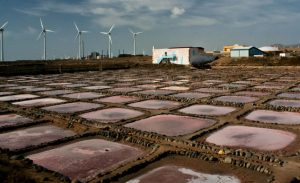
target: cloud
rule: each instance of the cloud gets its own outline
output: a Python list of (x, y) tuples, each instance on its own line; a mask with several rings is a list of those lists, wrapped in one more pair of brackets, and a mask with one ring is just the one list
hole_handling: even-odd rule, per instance
[(184, 14), (185, 13), (185, 9), (184, 8), (174, 7), (171, 11), (171, 18), (177, 18), (179, 16)]
[(192, 26), (209, 26), (217, 24), (218, 22), (217, 20), (213, 18), (204, 17), (190, 16), (192, 17), (187, 17), (183, 19), (181, 19), (179, 23), (180, 25), (189, 27)]
[(20, 13), (25, 14), (31, 16), (37, 16), (40, 17), (45, 15), (37, 10), (32, 10), (34, 9), (28, 10), (24, 10), (15, 8), (14, 10)]
[(25, 33), (33, 35), (33, 34), (37, 34), (38, 30), (30, 26), (28, 26), (26, 32)]

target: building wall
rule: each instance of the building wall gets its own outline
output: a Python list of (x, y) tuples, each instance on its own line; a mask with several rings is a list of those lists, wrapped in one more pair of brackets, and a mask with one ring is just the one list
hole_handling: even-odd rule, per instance
[(235, 58), (242, 57), (249, 57), (249, 50), (231, 50), (231, 57)]
[(189, 55), (190, 48), (177, 48), (175, 49), (154, 49), (153, 51), (153, 55), (152, 60), (153, 64), (159, 64), (159, 62), (163, 59), (161, 58), (168, 57), (172, 57), (175, 59), (171, 59), (171, 62), (175, 64), (184, 65), (188, 65), (190, 64)]

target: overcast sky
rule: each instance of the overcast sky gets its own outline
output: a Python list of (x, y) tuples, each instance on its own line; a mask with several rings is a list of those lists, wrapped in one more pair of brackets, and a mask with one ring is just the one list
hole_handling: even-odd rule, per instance
[(86, 52), (107, 50), (107, 38), (98, 32), (107, 31), (112, 24), (116, 24), (113, 34), (113, 54), (117, 56), (119, 48), (127, 53), (132, 53), (133, 41), (128, 29), (145, 32), (137, 37), (138, 54), (145, 50), (146, 54), (151, 54), (152, 46), (159, 48), (178, 46), (201, 46), (208, 50), (220, 50), (224, 45), (237, 43), (257, 46), (257, 47), (269, 45), (275, 43), (292, 44), (300, 42), (300, 0), (294, 0), (0, 0), (0, 24), (9, 21), (5, 34), (5, 51), (7, 60), (26, 59), (40, 59), (42, 55), (42, 40), (37, 41), (37, 37), (40, 32), (39, 17), (43, 18), (45, 27), (57, 31), (48, 35), (48, 54), (50, 58), (69, 56), (76, 56), (78, 44), (74, 40), (76, 31), (72, 21), (76, 21), (79, 27), (90, 32), (84, 36), (86, 47)]

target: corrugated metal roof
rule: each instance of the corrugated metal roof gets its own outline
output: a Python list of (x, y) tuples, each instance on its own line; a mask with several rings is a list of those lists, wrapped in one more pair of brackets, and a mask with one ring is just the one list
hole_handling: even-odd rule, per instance
[(248, 50), (252, 48), (256, 48), (252, 46), (248, 46), (250, 47), (239, 47), (231, 49), (232, 50)]

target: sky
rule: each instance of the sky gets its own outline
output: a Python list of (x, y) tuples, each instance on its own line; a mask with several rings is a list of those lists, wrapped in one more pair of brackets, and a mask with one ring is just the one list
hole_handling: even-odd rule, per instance
[(41, 59), (43, 54), (43, 40), (36, 40), (41, 30), (39, 19), (43, 20), (45, 27), (56, 32), (47, 34), (48, 58), (76, 57), (78, 50), (78, 42), (74, 40), (76, 35), (76, 30), (73, 24), (74, 20), (80, 29), (89, 31), (84, 37), (86, 53), (106, 51), (108, 47), (108, 40), (106, 36), (99, 34), (103, 31), (108, 31), (111, 25), (115, 23), (115, 28), (112, 33), (113, 55), (118, 55), (119, 51), (127, 53), (133, 53), (133, 41), (132, 36), (128, 29), (132, 29), (135, 33), (140, 31), (144, 32), (137, 37), (137, 53), (145, 53), (151, 55), (153, 46), (159, 48), (181, 46), (200, 46), (208, 50), (221, 50), (224, 45), (237, 44), (242, 44), (260, 47), (270, 45), (275, 43), (290, 44), (300, 43), (300, 0), (295, 0), (168, 0), (0, 0), (0, 24), (10, 21), (4, 33), (5, 60)]

